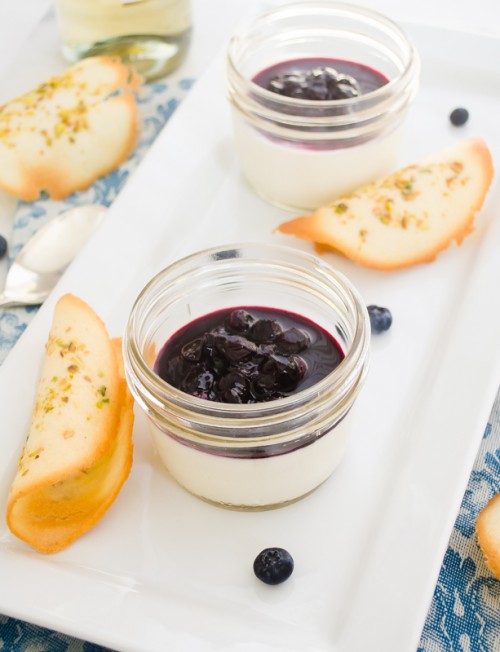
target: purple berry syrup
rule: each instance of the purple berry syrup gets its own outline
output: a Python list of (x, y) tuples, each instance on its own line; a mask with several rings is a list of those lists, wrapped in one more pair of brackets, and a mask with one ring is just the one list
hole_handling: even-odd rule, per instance
[(217, 402), (247, 404), (264, 402), (288, 396), (314, 385), (337, 367), (345, 356), (338, 342), (322, 328), (306, 318), (291, 312), (259, 307), (237, 307), (214, 312), (192, 321), (174, 334), (163, 346), (155, 362), (154, 371), (165, 381), (184, 392), (197, 397)]
[[(333, 150), (360, 145), (368, 138), (363, 134), (353, 137), (349, 131), (351, 122), (343, 117), (352, 113), (352, 121), (356, 123), (356, 98), (376, 90), (387, 84), (389, 80), (380, 72), (366, 65), (352, 61), (329, 58), (304, 58), (277, 63), (257, 73), (251, 81), (273, 94), (257, 100), (274, 112), (292, 116), (306, 117), (309, 123), (298, 127), (293, 125), (288, 127), (286, 136), (275, 136), (266, 131), (259, 130), (262, 136), (277, 143), (309, 150)], [(341, 123), (330, 127), (322, 122), (325, 117), (335, 120), (338, 116), (342, 117)], [(283, 102), (283, 97), (302, 101), (291, 103)], [(317, 138), (317, 132), (324, 132), (325, 139)], [(345, 99), (354, 99), (354, 103), (345, 103)], [(308, 134), (314, 134), (314, 138), (308, 139)], [(330, 131), (336, 134), (335, 138), (331, 137)], [(273, 112), (269, 120), (273, 123)]]
[[(281, 62), (273, 65), (261, 71), (255, 75), (252, 81), (262, 87), (272, 91), (272, 80), (282, 80), (286, 87), (281, 94), (299, 98), (313, 100), (346, 99), (342, 97), (333, 97), (326, 95), (328, 88), (335, 82), (334, 75), (328, 72), (332, 69), (341, 75), (353, 79), (356, 85), (359, 95), (369, 93), (388, 83), (388, 79), (383, 74), (372, 68), (363, 64), (352, 61), (327, 58), (305, 58)], [(345, 97), (349, 97), (353, 94), (348, 92)], [(315, 91), (310, 94), (309, 90)]]

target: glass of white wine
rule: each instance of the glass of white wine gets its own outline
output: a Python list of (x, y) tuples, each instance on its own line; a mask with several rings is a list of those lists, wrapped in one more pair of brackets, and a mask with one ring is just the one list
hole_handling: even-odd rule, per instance
[(176, 68), (182, 61), (189, 45), (191, 28), (190, 0), (55, 0), (56, 13), (61, 37), (63, 54), (67, 60), (74, 62), (84, 57), (103, 54), (119, 56), (125, 64), (130, 65), (147, 81), (162, 77)]

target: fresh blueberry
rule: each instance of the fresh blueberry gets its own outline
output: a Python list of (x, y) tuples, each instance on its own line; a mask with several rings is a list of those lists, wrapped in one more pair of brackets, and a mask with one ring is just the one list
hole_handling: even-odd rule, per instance
[(7, 251), (7, 241), (4, 236), (0, 235), (0, 259), (2, 259), (5, 255)]
[(381, 333), (388, 330), (391, 326), (392, 322), (392, 315), (388, 308), (371, 305), (367, 307), (369, 315), (372, 333), (377, 334)]
[(455, 109), (451, 112), (449, 117), (451, 123), (455, 126), (463, 126), (467, 122), (469, 118), (469, 114), (468, 110), (462, 107), (460, 107)]
[(270, 585), (274, 585), (282, 583), (290, 577), (294, 569), (294, 561), (289, 552), (282, 548), (267, 548), (261, 551), (257, 556), (254, 561), (253, 567), (256, 577), (265, 583)]

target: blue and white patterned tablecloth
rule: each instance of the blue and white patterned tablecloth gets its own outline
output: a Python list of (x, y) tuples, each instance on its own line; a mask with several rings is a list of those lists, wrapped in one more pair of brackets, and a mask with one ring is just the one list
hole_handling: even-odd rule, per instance
[[(11, 262), (23, 245), (42, 225), (61, 212), (74, 206), (93, 204), (100, 204), (107, 207), (111, 205), (130, 175), (140, 162), (162, 128), (193, 84), (193, 80), (189, 78), (182, 78), (172, 82), (163, 81), (143, 86), (137, 99), (141, 128), (141, 137), (132, 155), (127, 162), (111, 173), (95, 182), (88, 190), (76, 193), (62, 201), (51, 201), (44, 198), (34, 202), (19, 202), (17, 208), (9, 250), (9, 258)], [(28, 307), (0, 311), (0, 362), (1, 363), (37, 311), (37, 307)]]
[[(474, 526), (478, 512), (494, 494), (500, 491), (500, 393), (492, 411), (460, 511), (445, 556), (419, 647), (417, 652), (496, 652), (500, 650), (500, 581), (496, 580), (484, 565), (475, 537)], [(131, 159), (117, 170), (94, 184), (89, 190), (76, 194), (61, 202), (42, 200), (32, 203), (20, 203), (17, 210), (10, 252), (11, 259), (32, 233), (53, 216), (70, 206), (91, 203), (110, 205), (157, 135), (192, 85), (192, 79), (183, 79), (148, 85), (139, 99), (142, 127), (141, 139)], [(65, 635), (0, 615), (0, 652), (102, 652), (106, 649), (95, 644), (77, 640)], [(38, 309), (32, 307), (0, 310), (0, 362), (2, 362)]]

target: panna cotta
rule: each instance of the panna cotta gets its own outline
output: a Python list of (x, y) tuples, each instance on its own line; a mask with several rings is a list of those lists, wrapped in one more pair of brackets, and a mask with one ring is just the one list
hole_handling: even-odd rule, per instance
[[(204, 316), (185, 326), (166, 342), (155, 361), (154, 368), (161, 378), (185, 392), (206, 400), (237, 404), (253, 404), (281, 399), (313, 385), (327, 376), (340, 364), (344, 355), (337, 341), (317, 325), (295, 314), (258, 307), (241, 307), (220, 311)], [(250, 443), (244, 448), (218, 447), (179, 441), (171, 431), (153, 426), (153, 436), (163, 462), (178, 482), (193, 493), (210, 501), (234, 507), (251, 503), (255, 507), (284, 504), (302, 496), (329, 477), (341, 459), (348, 438), (349, 420), (345, 419), (325, 432), (316, 432), (314, 438), (302, 442), (299, 446), (283, 443), (268, 445), (264, 442)], [(305, 475), (303, 468), (311, 469)]]
[(127, 380), (138, 405), (144, 409), (159, 456), (172, 477), (193, 494), (212, 503), (237, 509), (260, 510), (284, 505), (310, 493), (330, 476), (341, 460), (351, 434), (351, 415), (368, 369), (370, 330), (369, 316), (358, 292), (346, 278), (316, 256), (288, 247), (259, 244), (223, 246), (191, 255), (160, 272), (141, 292), (132, 309), (124, 340), (124, 355)]
[(377, 139), (348, 146), (324, 147), (270, 137), (250, 124), (234, 110), (232, 116), (235, 147), (238, 155), (243, 175), (255, 192), (267, 201), (280, 207), (296, 211), (310, 211), (389, 173), (395, 167), (400, 149), (402, 134), (402, 125)]
[[(260, 449), (261, 455), (253, 457), (233, 456), (227, 451), (221, 455), (217, 451), (197, 447), (175, 437), (175, 433), (150, 422), (150, 430), (161, 460), (173, 478), (191, 493), (209, 502), (230, 508), (248, 511), (270, 509), (287, 505), (309, 494), (329, 478), (342, 460), (351, 434), (351, 415), (349, 414), (327, 432), (317, 436), (307, 444), (288, 451)], [(254, 453), (258, 453), (260, 447), (257, 443)]]
[(308, 2), (283, 6), (259, 17), (231, 39), (227, 59), (227, 89), (231, 105), (235, 147), (244, 177), (256, 192), (271, 203), (294, 210), (311, 210), (390, 172), (397, 163), (404, 119), (416, 93), (419, 69), (418, 56), (413, 46), (398, 26), (385, 17), (365, 9), (336, 3)]

